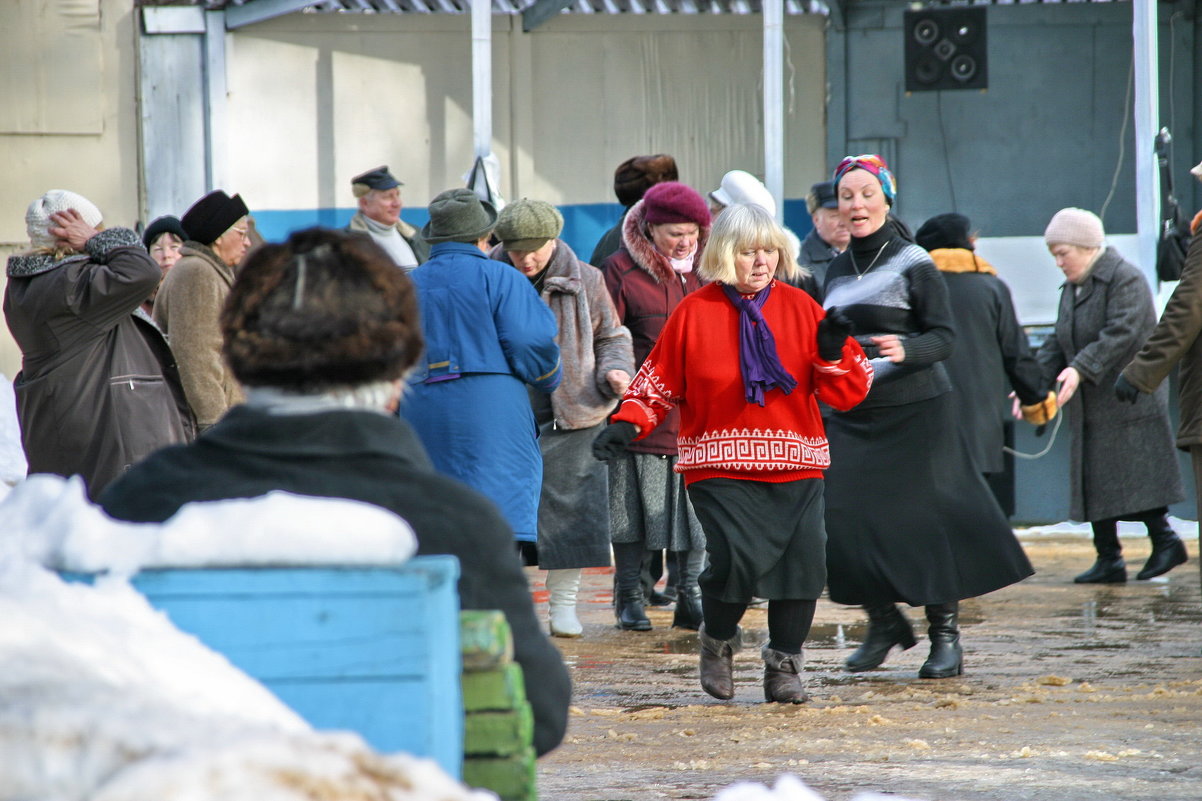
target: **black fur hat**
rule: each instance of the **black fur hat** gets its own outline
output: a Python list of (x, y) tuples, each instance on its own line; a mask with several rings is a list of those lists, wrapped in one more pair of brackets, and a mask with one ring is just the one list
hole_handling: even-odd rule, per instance
[(266, 244), (253, 251), (233, 284), (221, 318), (225, 356), (237, 380), (250, 387), (270, 387), (306, 393), (400, 378), (412, 367), (422, 352), (423, 344), (415, 289), (410, 279), (397, 268), (386, 252), (367, 235), (317, 228), (295, 232), (282, 244)]

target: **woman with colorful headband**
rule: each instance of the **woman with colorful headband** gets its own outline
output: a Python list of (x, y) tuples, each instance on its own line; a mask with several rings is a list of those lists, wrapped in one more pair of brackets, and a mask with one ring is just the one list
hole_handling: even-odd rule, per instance
[(955, 334), (946, 286), (926, 251), (903, 238), (887, 221), (897, 192), (895, 179), (879, 155), (845, 157), (834, 173), (840, 212), (852, 236), (850, 247), (831, 262), (826, 276), (824, 302), (846, 312), (877, 376), (866, 400), (853, 410), (833, 413), (826, 418), (832, 465), (825, 477), (829, 598), (837, 603), (862, 605), (870, 616), (867, 636), (845, 664), (853, 673), (879, 667), (893, 646), (912, 647), (916, 641), (909, 618), (896, 607), (897, 601), (925, 607), (932, 649), (918, 676), (943, 679), (963, 673), (958, 624), (958, 602), (1007, 586), (1033, 574), (1032, 568), (958, 432), (949, 379), (942, 362), (951, 352)]

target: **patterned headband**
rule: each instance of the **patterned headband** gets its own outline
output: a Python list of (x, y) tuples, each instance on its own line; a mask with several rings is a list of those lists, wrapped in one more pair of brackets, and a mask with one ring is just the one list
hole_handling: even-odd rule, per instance
[(834, 181), (837, 186), (841, 178), (850, 171), (857, 168), (865, 170), (875, 176), (880, 182), (887, 199), (892, 203), (896, 196), (897, 185), (896, 180), (885, 162), (879, 155), (871, 154), (864, 154), (856, 156), (847, 156), (840, 163), (834, 172)]

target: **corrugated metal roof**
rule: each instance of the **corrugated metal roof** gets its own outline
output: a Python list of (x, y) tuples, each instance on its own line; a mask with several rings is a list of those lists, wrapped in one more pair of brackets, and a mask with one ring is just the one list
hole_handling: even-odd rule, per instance
[[(761, 0), (574, 0), (560, 13), (591, 14), (756, 14), (761, 12)], [(471, 0), (319, 0), (302, 8), (302, 13), (419, 14), (441, 13), (460, 14), (470, 13)], [(978, 5), (1019, 5), (1118, 2), (1127, 2), (1131, 0), (968, 0), (950, 0), (946, 2), (926, 3), (927, 7)], [(196, 5), (212, 9), (253, 4), (255, 0), (142, 0), (141, 6)], [(788, 14), (829, 14), (828, 2), (821, 0), (784, 0), (784, 11)], [(519, 14), (534, 4), (537, 0), (491, 0), (493, 12), (500, 14)], [(832, 0), (833, 4), (845, 6), (857, 4), (855, 0)]]
[[(574, 0), (561, 13), (599, 14), (758, 14), (761, 10), (761, 0)], [(358, 13), (369, 14), (440, 13), (463, 14), (470, 13), (471, 0), (321, 0), (305, 7), (302, 13)], [(786, 14), (828, 14), (828, 7), (820, 0), (784, 0), (784, 9)], [(499, 14), (519, 14), (534, 4), (537, 0), (491, 0), (493, 12)], [(199, 1), (193, 4), (216, 8), (246, 5), (254, 0), (229, 0), (215, 3)], [(143, 5), (159, 5), (154, 2), (144, 2)]]

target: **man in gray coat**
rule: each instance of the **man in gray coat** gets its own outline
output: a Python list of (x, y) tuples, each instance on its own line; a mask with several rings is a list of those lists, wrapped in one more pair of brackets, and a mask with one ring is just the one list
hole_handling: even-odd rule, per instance
[(406, 272), (410, 272), (429, 258), (429, 245), (420, 235), (417, 229), (400, 219), (402, 207), (400, 188), (403, 184), (390, 173), (387, 166), (380, 166), (352, 178), (352, 190), (358, 201), (359, 210), (352, 218), (346, 230), (367, 233), (390, 255), (394, 262)]

